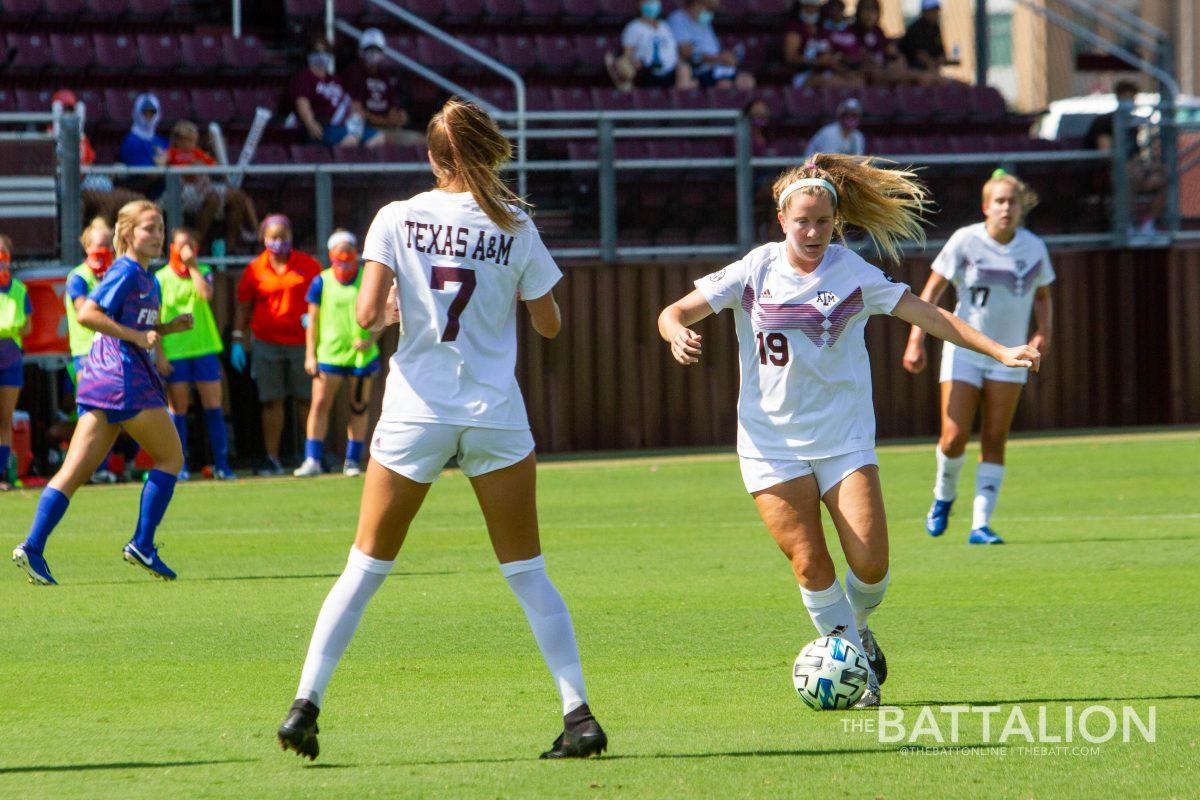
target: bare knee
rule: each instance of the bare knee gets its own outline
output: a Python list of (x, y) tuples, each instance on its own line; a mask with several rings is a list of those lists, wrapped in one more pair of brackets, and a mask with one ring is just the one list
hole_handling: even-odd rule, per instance
[(851, 565), (851, 569), (858, 580), (866, 584), (877, 584), (888, 574), (889, 564), (887, 556), (880, 557), (868, 556), (864, 561)]
[(942, 453), (951, 458), (956, 458), (964, 454), (969, 438), (969, 432), (956, 424), (951, 423), (943, 426), (942, 434), (939, 440), (939, 447)]
[(819, 591), (830, 587), (834, 581), (836, 574), (834, 564), (828, 553), (817, 554), (807, 550), (801, 550), (792, 554), (790, 558), (792, 568), (799, 585), (810, 591)]

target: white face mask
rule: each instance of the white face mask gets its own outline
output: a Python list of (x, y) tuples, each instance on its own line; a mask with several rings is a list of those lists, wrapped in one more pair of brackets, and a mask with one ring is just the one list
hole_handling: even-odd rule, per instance
[(814, 25), (818, 23), (820, 19), (820, 11), (818, 10), (810, 11), (801, 9), (800, 18), (805, 24)]
[(313, 52), (308, 55), (307, 62), (312, 69), (319, 70), (331, 75), (335, 72), (335, 59), (333, 54), (324, 52)]
[(368, 66), (377, 67), (383, 64), (385, 60), (385, 54), (380, 50), (375, 48), (371, 48), (362, 53), (362, 59)]

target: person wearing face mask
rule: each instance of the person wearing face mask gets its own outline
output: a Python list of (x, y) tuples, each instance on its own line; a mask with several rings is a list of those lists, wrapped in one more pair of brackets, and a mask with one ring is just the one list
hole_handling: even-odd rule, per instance
[(679, 89), (689, 89), (698, 86), (687, 63), (679, 58), (678, 46), (669, 26), (660, 19), (662, 12), (662, 0), (642, 0), (638, 17), (626, 24), (621, 36), (621, 51), (619, 55), (606, 54), (606, 65), (615, 85), (622, 91), (631, 91), (633, 87), (673, 87)]
[(862, 68), (864, 56), (863, 50), (853, 29), (853, 20), (846, 14), (844, 0), (828, 0), (822, 11), (823, 15), (822, 27), (837, 59), (837, 71), (845, 77), (852, 77), (861, 84), (861, 76), (857, 74)]
[(162, 297), (160, 316), (168, 322), (183, 314), (191, 314), (194, 324), (190, 330), (164, 337), (162, 347), (167, 363), (161, 371), (165, 378), (170, 414), (179, 435), (185, 463), (178, 479), (188, 481), (188, 415), (192, 385), (196, 387), (200, 399), (214, 461), (213, 476), (220, 481), (237, 479), (228, 464), (228, 440), (222, 401), (221, 369), (219, 355), (224, 349), (210, 303), (213, 291), (211, 267), (197, 261), (198, 248), (195, 236), (188, 229), (180, 228), (172, 232), (168, 263), (155, 274)]
[(0, 491), (12, 488), (4, 481), (7, 475), (12, 443), (12, 419), (23, 384), (23, 361), (22, 338), (28, 335), (32, 328), (32, 304), (24, 283), (12, 275), (11, 268), (12, 240), (7, 236), (0, 233)]
[(297, 477), (313, 477), (323, 473), (324, 442), (328, 429), (329, 414), (344, 379), (349, 381), (347, 396), (349, 411), (346, 452), (343, 463), (343, 474), (352, 477), (362, 475), (362, 460), (367, 433), (372, 377), (381, 367), (377, 342), (382, 331), (371, 332), (358, 325), (355, 315), (356, 304), (362, 281), (356, 237), (348, 231), (338, 230), (329, 237), (327, 244), (331, 266), (314, 279), (307, 292), (308, 320), (306, 343), (305, 370), (312, 378), (312, 402), (307, 421), (307, 433), (304, 462), (293, 474)]
[(668, 24), (677, 43), (680, 58), (692, 66), (693, 75), (701, 87), (736, 88), (742, 91), (751, 91), (755, 85), (754, 75), (738, 69), (739, 57), (736, 51), (722, 48), (713, 27), (713, 22), (718, 0), (693, 0), (684, 6), (672, 12), (668, 18)]
[(344, 83), (335, 73), (336, 63), (332, 46), (322, 35), (312, 38), (306, 60), (306, 66), (293, 76), (288, 90), (294, 105), (296, 117), (305, 130), (309, 141), (337, 147), (378, 146), (385, 142), (378, 130), (362, 124), (362, 111), (345, 87)]
[(381, 138), (368, 140), (369, 144), (375, 141), (397, 145), (425, 145), (424, 133), (407, 128), (410, 118), (406, 108), (409, 100), (395, 71), (387, 69), (387, 57), (382, 50), (386, 45), (384, 34), (376, 28), (365, 30), (359, 41), (359, 58), (342, 74), (342, 82), (362, 115), (367, 126), (380, 132)]
[(837, 110), (837, 119), (819, 129), (810, 141), (806, 149), (805, 157), (809, 158), (818, 153), (826, 153), (850, 155), (864, 155), (866, 149), (865, 138), (859, 127), (861, 121), (862, 111), (861, 105), (857, 99), (851, 97), (842, 101)]
[(311, 382), (304, 369), (306, 335), (303, 321), (307, 310), (305, 298), (309, 285), (321, 271), (321, 265), (309, 255), (292, 249), (293, 234), (290, 220), (283, 214), (271, 214), (263, 220), (260, 233), (264, 251), (248, 264), (238, 284), (234, 328), (232, 332), (231, 363), (237, 372), (244, 372), (250, 362), (245, 347), (245, 328), (248, 323), (254, 338), (252, 353), (252, 372), (262, 409), (262, 426), (266, 459), (257, 474), (272, 476), (284, 475), (284, 470), (279, 460), (279, 450), (285, 416), (285, 399), (295, 400), (295, 419), (307, 419)]
[(819, 88), (825, 87), (854, 88), (862, 84), (855, 76), (843, 74), (844, 70), (829, 38), (829, 33), (822, 25), (822, 9), (824, 0), (795, 0), (790, 13), (790, 19), (785, 28), (783, 47), (784, 63), (795, 70), (792, 82), (793, 86)]
[[(128, 166), (137, 167), (165, 165), (169, 141), (155, 131), (161, 119), (161, 104), (154, 93), (142, 93), (134, 101), (132, 127), (123, 140), (119, 149), (118, 160)], [(139, 192), (147, 197), (157, 197), (162, 194), (166, 182), (161, 178), (150, 176), (134, 176), (123, 180), (127, 188)]]

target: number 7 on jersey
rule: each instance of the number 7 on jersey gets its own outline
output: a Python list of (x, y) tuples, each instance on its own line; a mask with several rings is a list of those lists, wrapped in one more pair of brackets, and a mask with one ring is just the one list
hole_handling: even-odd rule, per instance
[(431, 288), (435, 290), (444, 290), (447, 283), (457, 283), (461, 285), (447, 311), (447, 322), (440, 341), (449, 342), (456, 340), (460, 330), (459, 318), (465, 309), (476, 287), (476, 274), (470, 268), (431, 266)]

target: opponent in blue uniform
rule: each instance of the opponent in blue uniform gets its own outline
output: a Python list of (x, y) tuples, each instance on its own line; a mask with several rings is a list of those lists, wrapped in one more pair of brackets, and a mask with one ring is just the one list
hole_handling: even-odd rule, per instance
[(13, 559), (28, 575), (31, 583), (45, 585), (56, 584), (43, 555), (47, 539), (64, 514), (75, 489), (87, 482), (123, 428), (156, 461), (142, 490), (139, 519), (134, 535), (123, 551), (124, 559), (167, 581), (177, 577), (159, 558), (153, 536), (170, 500), (183, 461), (181, 443), (166, 408), (164, 387), (156, 367), (155, 353), (160, 352), (160, 336), (190, 328), (191, 315), (179, 315), (168, 325), (158, 325), (160, 298), (159, 286), (147, 269), (152, 259), (161, 253), (164, 239), (163, 219), (156, 205), (148, 201), (134, 201), (120, 209), (114, 239), (118, 257), (78, 312), (78, 321), (98, 333), (78, 378), (77, 401), (81, 414), (63, 465), (42, 493), (28, 538), (13, 551)]

